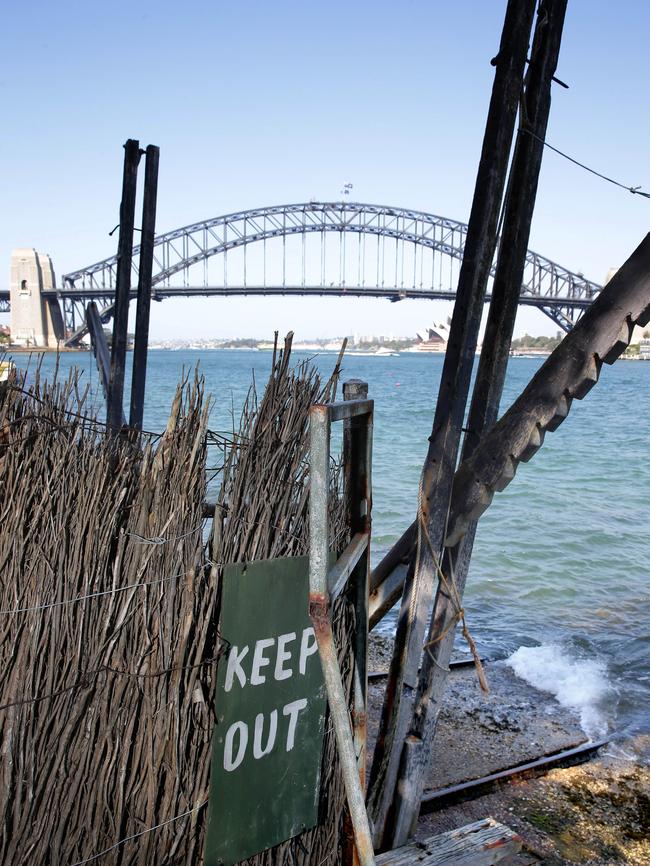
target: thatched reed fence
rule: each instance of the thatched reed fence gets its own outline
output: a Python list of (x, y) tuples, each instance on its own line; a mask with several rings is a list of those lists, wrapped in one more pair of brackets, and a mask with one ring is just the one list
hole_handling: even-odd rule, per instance
[[(223, 469), (213, 528), (208, 543), (204, 512), (209, 409), (201, 379), (183, 383), (176, 393), (166, 430), (159, 438), (111, 437), (86, 409), (87, 393), (80, 393), (75, 377), (63, 383), (12, 379), (0, 393), (0, 740), (2, 749), (0, 863), (61, 866), (85, 863), (158, 866), (201, 864), (207, 813), (218, 658), (221, 651), (218, 628), (221, 564), (306, 553), (308, 534), (308, 406), (333, 396), (339, 368), (325, 385), (309, 364), (290, 369), (290, 339), (274, 357), (270, 379), (260, 400), (251, 388), (237, 433), (221, 442)], [(328, 731), (323, 755), (321, 819), (317, 828), (247, 862), (256, 864), (340, 862), (343, 839), (343, 798), (333, 735)], [(339, 549), (347, 540), (342, 500), (332, 491), (332, 545)], [(343, 598), (336, 613), (341, 646), (354, 628), (351, 607)], [(342, 665), (349, 686), (350, 666), (342, 650)]]

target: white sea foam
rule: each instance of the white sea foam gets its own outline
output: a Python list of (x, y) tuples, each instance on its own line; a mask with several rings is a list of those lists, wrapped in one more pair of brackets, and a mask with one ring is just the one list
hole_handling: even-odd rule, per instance
[(592, 740), (601, 737), (608, 731), (605, 707), (613, 698), (614, 690), (608, 679), (605, 665), (599, 661), (574, 658), (558, 644), (546, 644), (535, 647), (520, 647), (506, 662), (518, 676), (536, 688), (553, 694), (561, 705), (580, 711), (581, 727)]

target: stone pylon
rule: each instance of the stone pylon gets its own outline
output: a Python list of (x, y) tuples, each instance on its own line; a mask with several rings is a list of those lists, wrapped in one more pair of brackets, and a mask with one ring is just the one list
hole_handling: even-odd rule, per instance
[(56, 349), (64, 339), (64, 325), (59, 305), (55, 296), (43, 296), (43, 290), (53, 289), (55, 285), (55, 277), (52, 262), (48, 255), (26, 248), (12, 250), (10, 289), (10, 305), (11, 309), (10, 326), (12, 342), (19, 346)]

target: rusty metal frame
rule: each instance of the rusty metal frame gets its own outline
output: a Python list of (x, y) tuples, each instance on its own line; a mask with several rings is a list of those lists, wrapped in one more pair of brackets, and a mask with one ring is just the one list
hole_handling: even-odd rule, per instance
[[(369, 544), (371, 528), (371, 469), (373, 400), (347, 398), (344, 402), (313, 406), (310, 411), (310, 551), (309, 571), (310, 581), (309, 612), (315, 632), (341, 764), (358, 863), (362, 866), (374, 866), (375, 862), (371, 830), (365, 804), (365, 768), (366, 734)], [(329, 568), (329, 537), (328, 516), (330, 445), (331, 423), (344, 420), (344, 466), (347, 502), (352, 539), (334, 565)], [(343, 591), (348, 591), (355, 609), (354, 678), (352, 720), (343, 684), (332, 629), (331, 604)], [(344, 396), (349, 398), (368, 391), (365, 383), (351, 382), (344, 385)]]

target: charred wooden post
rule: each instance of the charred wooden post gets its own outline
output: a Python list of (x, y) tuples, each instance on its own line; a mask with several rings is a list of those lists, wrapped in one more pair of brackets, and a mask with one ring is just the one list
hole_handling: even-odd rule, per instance
[[(361, 787), (365, 791), (366, 784), (367, 706), (367, 682), (368, 589), (371, 519), (371, 483), (372, 415), (368, 420), (360, 418), (350, 418), (344, 422), (343, 454), (345, 478), (346, 509), (350, 523), (351, 538), (360, 532), (368, 538), (366, 548), (350, 577), (351, 592), (354, 599), (355, 621), (354, 677), (354, 703), (352, 715), (353, 730)], [(353, 379), (343, 383), (343, 401), (365, 400), (368, 396), (368, 383)]]
[[(349, 578), (349, 592), (353, 600), (354, 612), (354, 643), (352, 729), (361, 789), (365, 795), (366, 785), (367, 716), (368, 673), (367, 669), (368, 637), (368, 594), (371, 518), (372, 415), (366, 419), (357, 417), (344, 420), (343, 451), (345, 509), (350, 529), (351, 539), (362, 535), (366, 540), (365, 549)], [(368, 383), (357, 379), (350, 379), (343, 383), (343, 401), (367, 400), (368, 395)], [(357, 865), (359, 860), (349, 831), (349, 845), (345, 854), (346, 862)]]
[(457, 296), (428, 453), (421, 482), (420, 515), (432, 544), (424, 546), (417, 568), (411, 567), (407, 575), (372, 771), (368, 802), (375, 830), (375, 847), (392, 844), (387, 825), (388, 811), (393, 800), (401, 750), (410, 719), (426, 621), (430, 612), (437, 575), (433, 551), (440, 550), (444, 536), (448, 506), (487, 282), (495, 251), (498, 219), (501, 203), (535, 5), (534, 0), (510, 0), (507, 8), (489, 111), (457, 291)]
[(108, 398), (110, 377), (110, 352), (103, 329), (101, 319), (95, 302), (91, 301), (87, 306), (86, 311), (86, 320), (91, 341), (91, 345), (95, 358), (102, 388), (105, 398)]
[(139, 141), (130, 139), (124, 144), (125, 151), (117, 259), (115, 305), (110, 374), (109, 391), (107, 399), (107, 425), (117, 432), (122, 425), (124, 380), (128, 333), (128, 316), (131, 282), (132, 253), (138, 164), (140, 159)]
[[(643, 241), (621, 270), (621, 275), (610, 281), (576, 326), (551, 355), (511, 408), (483, 438), (476, 453), (463, 461), (456, 471), (445, 546), (455, 547), (473, 522), (487, 509), (495, 492), (502, 491), (513, 478), (520, 461), (528, 461), (541, 446), (546, 432), (555, 430), (567, 416), (574, 398), (582, 399), (596, 382), (603, 362), (612, 364), (629, 344), (634, 326), (645, 327), (650, 321), (650, 234)], [(398, 566), (379, 575), (376, 569), (371, 578), (370, 611), (370, 629), (378, 622), (387, 608), (386, 597), (402, 587), (403, 579), (398, 559)], [(391, 550), (408, 553), (415, 524), (411, 524)], [(494, 459), (498, 452), (498, 465), (492, 468), (482, 467), (484, 461)], [(471, 474), (482, 466), (480, 476)], [(507, 432), (507, 439), (499, 440)]]
[(546, 133), (551, 104), (551, 87), (558, 61), (567, 0), (542, 0), (538, 9), (535, 33), (521, 106), (520, 125), (507, 190), (502, 231), (488, 317), (471, 405), (463, 451), (463, 459), (469, 457), (485, 431), (496, 423), (507, 370), (510, 348), (522, 285)]
[(142, 430), (146, 379), (153, 258), (155, 232), (159, 155), (159, 147), (150, 144), (146, 149), (146, 156), (138, 282), (137, 306), (133, 355), (132, 385), (131, 389), (129, 425)]
[[(472, 400), (463, 457), (469, 457), (484, 431), (496, 422), (506, 371), (523, 275), (551, 99), (551, 86), (558, 59), (567, 0), (542, 0), (538, 12), (530, 64), (526, 79), (526, 89), (522, 100), (521, 119), (534, 135), (519, 134), (509, 181), (500, 250), (482, 353)], [(476, 526), (474, 521), (458, 546), (445, 549), (441, 568), (452, 594), (444, 582), (438, 585), (420, 672), (412, 722), (403, 748), (393, 813), (393, 839), (395, 844), (403, 844), (415, 828), (420, 810), (420, 804), (431, 761), (433, 742), (455, 636), (455, 627), (468, 573)]]
[(485, 435), (471, 457), (461, 464), (455, 476), (445, 546), (457, 545), (470, 524), (487, 509), (495, 492), (503, 490), (512, 479), (520, 462), (528, 462), (541, 446), (547, 431), (554, 431), (567, 416), (574, 399), (582, 399), (596, 383), (603, 363), (612, 364), (627, 347), (635, 326), (645, 327), (650, 321), (650, 233), (605, 287), (573, 329), (539, 369), (524, 391), (492, 429)]

